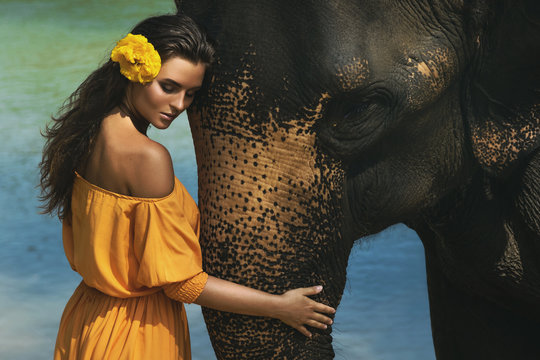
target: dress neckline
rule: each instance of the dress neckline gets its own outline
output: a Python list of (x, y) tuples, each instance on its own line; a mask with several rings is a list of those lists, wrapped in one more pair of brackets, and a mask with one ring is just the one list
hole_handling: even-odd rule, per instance
[(171, 193), (162, 197), (138, 197), (126, 195), (114, 192), (103, 188), (99, 186), (92, 183), (84, 178), (75, 170), (76, 182), (77, 180), (92, 190), (113, 197), (128, 200), (136, 201), (157, 202), (168, 199), (168, 198), (173, 196), (177, 188), (177, 184), (178, 180), (175, 175), (175, 182), (174, 187)]

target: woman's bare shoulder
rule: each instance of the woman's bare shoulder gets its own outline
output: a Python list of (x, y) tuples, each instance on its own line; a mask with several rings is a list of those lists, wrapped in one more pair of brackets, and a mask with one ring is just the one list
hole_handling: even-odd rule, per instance
[(174, 188), (174, 173), (172, 160), (169, 152), (163, 145), (148, 138), (138, 139), (134, 147), (135, 151), (131, 160), (127, 165), (131, 168), (128, 172), (129, 175), (128, 184), (129, 189), (132, 196), (153, 198), (166, 196), (172, 192)]
[(132, 196), (153, 198), (166, 196), (171, 193), (174, 187), (174, 173), (171, 156), (166, 148), (161, 144), (150, 139), (136, 130), (128, 118), (117, 115), (112, 115), (104, 119), (100, 133), (100, 138), (97, 142), (94, 151), (95, 159), (93, 167), (103, 175), (107, 175), (103, 181), (108, 182), (117, 190)]

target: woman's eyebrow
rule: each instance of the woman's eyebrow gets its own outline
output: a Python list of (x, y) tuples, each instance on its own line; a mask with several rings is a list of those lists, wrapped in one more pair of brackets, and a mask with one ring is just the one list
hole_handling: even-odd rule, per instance
[(182, 85), (175, 81), (169, 78), (164, 79), (163, 81), (171, 83), (174, 85), (178, 87), (182, 87)]
[[(174, 85), (178, 87), (184, 87), (181, 84), (169, 78), (163, 79), (164, 82), (172, 83)], [(201, 86), (197, 86), (193, 88), (192, 87), (192, 91), (193, 89), (197, 90), (201, 88)]]

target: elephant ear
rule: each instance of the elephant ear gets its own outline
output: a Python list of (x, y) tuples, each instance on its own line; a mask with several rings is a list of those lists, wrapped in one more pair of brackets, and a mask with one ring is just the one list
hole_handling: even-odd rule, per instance
[[(467, 93), (466, 109), (473, 153), (480, 165), (491, 174), (499, 176), (506, 173), (529, 154), (540, 146), (540, 2), (535, 0), (519, 1), (505, 3), (500, 1), (483, 2), (483, 8), (477, 7), (472, 23), (475, 29), (469, 33), (474, 34), (472, 41), (473, 52), (476, 56)], [(475, 5), (482, 4), (478, 0)]]

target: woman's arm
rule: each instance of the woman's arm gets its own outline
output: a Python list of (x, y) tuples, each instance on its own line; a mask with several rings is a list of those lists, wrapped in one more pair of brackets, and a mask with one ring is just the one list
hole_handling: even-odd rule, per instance
[[(314, 295), (322, 291), (322, 287), (301, 288), (288, 291), (281, 295), (274, 295), (210, 276), (203, 287), (203, 281), (207, 279), (205, 274), (183, 282), (170, 284), (164, 287), (165, 294), (173, 299), (183, 302), (187, 301), (218, 310), (248, 315), (265, 316), (278, 319), (298, 330), (305, 335), (311, 337), (311, 333), (306, 329), (305, 325), (323, 329), (332, 323), (332, 319), (321, 313), (334, 314), (334, 309), (311, 299), (306, 296)], [(174, 179), (171, 159), (167, 150), (162, 146), (150, 141), (146, 146), (144, 156), (140, 156), (136, 168), (138, 172), (135, 176), (131, 176), (128, 183), (132, 196), (151, 197), (160, 197), (169, 194), (174, 186)], [(202, 287), (202, 292), (198, 293)]]
[(311, 337), (311, 333), (306, 329), (305, 324), (320, 329), (324, 329), (332, 323), (332, 319), (321, 313), (334, 314), (335, 309), (315, 301), (307, 297), (319, 293), (322, 289), (321, 285), (307, 288), (300, 288), (288, 291), (281, 295), (274, 295), (210, 276), (202, 292), (194, 302), (199, 305), (222, 311), (232, 312), (247, 315), (264, 316), (278, 319), (298, 330), (306, 336)]

